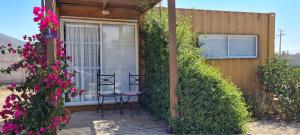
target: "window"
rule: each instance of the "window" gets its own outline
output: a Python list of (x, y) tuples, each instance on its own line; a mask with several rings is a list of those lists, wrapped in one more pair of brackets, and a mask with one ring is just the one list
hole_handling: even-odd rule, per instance
[(199, 37), (199, 41), (202, 55), (210, 59), (234, 58), (257, 58), (257, 36), (253, 35), (200, 35)]

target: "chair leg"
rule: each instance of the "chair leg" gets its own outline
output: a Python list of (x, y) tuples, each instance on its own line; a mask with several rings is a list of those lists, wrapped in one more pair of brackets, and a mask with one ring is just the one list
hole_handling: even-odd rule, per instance
[(120, 101), (117, 101), (116, 95), (115, 98), (114, 96), (115, 102), (117, 104), (114, 104), (113, 108), (114, 112), (116, 110), (116, 106), (120, 107), (118, 108), (121, 109), (121, 102), (122, 96), (120, 94)]
[(141, 99), (140, 95), (137, 95), (138, 104), (137, 111), (138, 116), (140, 113), (141, 103)]
[(122, 104), (123, 106), (122, 94), (120, 97), (120, 103), (119, 101), (120, 105), (119, 103), (120, 114), (123, 115), (123, 108)]
[(132, 110), (132, 107), (130, 103), (129, 102), (129, 101), (131, 97), (130, 95), (127, 102), (127, 103), (129, 107), (130, 110)]
[(98, 103), (97, 108), (97, 113), (99, 113), (100, 101), (100, 96), (97, 96)]
[(102, 117), (104, 117), (103, 111), (103, 107), (104, 97), (103, 95), (101, 105)]
[(126, 101), (124, 102), (123, 103), (123, 111), (125, 109), (125, 105), (128, 105), (130, 110), (131, 108), (132, 110), (131, 104), (130, 106), (129, 101), (131, 97), (132, 96), (126, 96), (128, 97)]

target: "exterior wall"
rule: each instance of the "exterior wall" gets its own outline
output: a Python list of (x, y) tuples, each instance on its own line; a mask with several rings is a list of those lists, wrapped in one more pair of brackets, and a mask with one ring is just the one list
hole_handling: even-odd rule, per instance
[(196, 32), (200, 34), (216, 34), (239, 35), (258, 35), (258, 58), (244, 59), (220, 59), (208, 60), (208, 62), (220, 69), (227, 78), (230, 79), (245, 92), (252, 92), (260, 89), (256, 75), (257, 70), (259, 65), (265, 64), (266, 59), (272, 57), (274, 54), (274, 47), (275, 25), (275, 14), (271, 13), (255, 13), (235, 12), (217, 11), (199, 10), (177, 9), (178, 14), (191, 17), (192, 29)]

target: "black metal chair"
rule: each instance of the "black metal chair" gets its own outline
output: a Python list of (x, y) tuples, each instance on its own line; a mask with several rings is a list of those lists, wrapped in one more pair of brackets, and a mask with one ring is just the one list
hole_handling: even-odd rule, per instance
[(126, 104), (129, 106), (129, 109), (132, 109), (131, 104), (128, 104), (130, 100), (132, 97), (136, 97), (138, 101), (138, 114), (142, 105), (141, 96), (143, 95), (144, 87), (145, 76), (143, 75), (134, 75), (130, 73), (129, 72), (129, 77), (128, 79), (129, 83), (129, 87), (128, 91), (122, 92), (122, 96), (126, 96), (127, 98), (128, 99), (124, 101), (122, 100), (123, 102), (122, 113)]
[[(103, 111), (103, 103), (106, 97), (107, 98), (114, 98), (115, 102), (113, 108), (115, 111), (116, 106), (118, 106), (120, 110), (120, 114), (122, 114), (122, 110), (121, 105), (122, 101), (122, 97), (120, 92), (116, 92), (115, 75), (116, 77), (115, 73), (112, 75), (102, 75), (99, 70), (99, 72), (97, 75), (97, 101), (98, 99), (97, 113), (99, 112), (99, 108), (101, 108), (102, 116), (102, 117), (104, 116)], [(117, 97), (120, 97), (120, 99), (118, 102)], [(100, 98), (102, 98), (102, 100), (100, 103)]]

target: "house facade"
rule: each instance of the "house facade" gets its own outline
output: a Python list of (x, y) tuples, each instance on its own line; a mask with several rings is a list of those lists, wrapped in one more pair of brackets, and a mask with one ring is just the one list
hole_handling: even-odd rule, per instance
[(273, 57), (275, 50), (274, 51), (275, 28), (275, 13), (261, 13), (241, 12), (219, 11), (204, 10), (184, 9), (176, 9), (179, 15), (191, 17), (192, 30), (199, 34), (199, 43), (201, 47), (202, 53), (207, 59), (209, 63), (221, 70), (225, 77), (233, 81), (246, 95), (261, 90), (256, 72), (259, 66), (265, 63), (267, 59)]
[[(120, 91), (128, 90), (128, 73), (139, 74), (143, 71), (142, 67), (142, 56), (139, 43), (139, 29), (138, 25), (142, 15), (149, 9), (155, 5), (161, 0), (145, 0), (147, 1), (134, 0), (55, 0), (45, 1), (45, 5), (50, 9), (55, 10), (59, 17), (60, 21), (60, 31), (59, 36), (64, 42), (66, 50), (68, 56), (72, 56), (73, 61), (70, 65), (69, 70), (76, 70), (76, 76), (74, 79), (77, 88), (86, 90), (87, 91), (75, 97), (71, 97), (65, 102), (66, 106), (70, 106), (75, 110), (81, 110), (94, 109), (97, 102), (96, 88), (97, 82), (96, 76), (99, 70), (103, 74), (116, 74), (116, 89)], [(274, 14), (238, 13), (230, 12), (178, 9), (178, 14), (191, 16), (193, 29), (208, 43), (203, 46), (207, 48), (205, 54), (211, 55), (208, 62), (220, 68), (227, 77), (232, 79), (238, 86), (245, 90), (255, 90), (257, 86), (255, 75), (257, 67), (265, 62), (265, 59), (274, 54)], [(228, 52), (221, 57), (214, 58), (214, 52), (209, 51), (216, 49), (223, 51), (219, 46), (231, 46), (229, 45), (214, 43), (220, 40), (217, 38), (215, 42), (215, 36), (220, 38), (228, 43), (230, 35), (234, 35), (238, 38), (243, 38), (239, 40), (240, 46), (244, 47), (243, 42), (246, 42), (245, 49), (240, 49), (250, 57), (229, 57)], [(48, 58), (56, 59), (52, 52), (55, 48), (48, 47)], [(171, 106), (176, 103), (176, 98), (170, 97)], [(173, 81), (177, 78), (171, 75), (171, 85), (177, 84)], [(175, 88), (171, 87), (170, 92), (175, 93)], [(115, 101), (107, 101), (106, 105)], [(236, 43), (234, 47), (241, 48)], [(54, 44), (52, 40), (48, 43)], [(176, 62), (169, 62), (176, 65)], [(254, 53), (249, 53), (247, 49)], [(253, 47), (251, 43), (255, 43)], [(247, 38), (244, 41), (243, 37)]]

